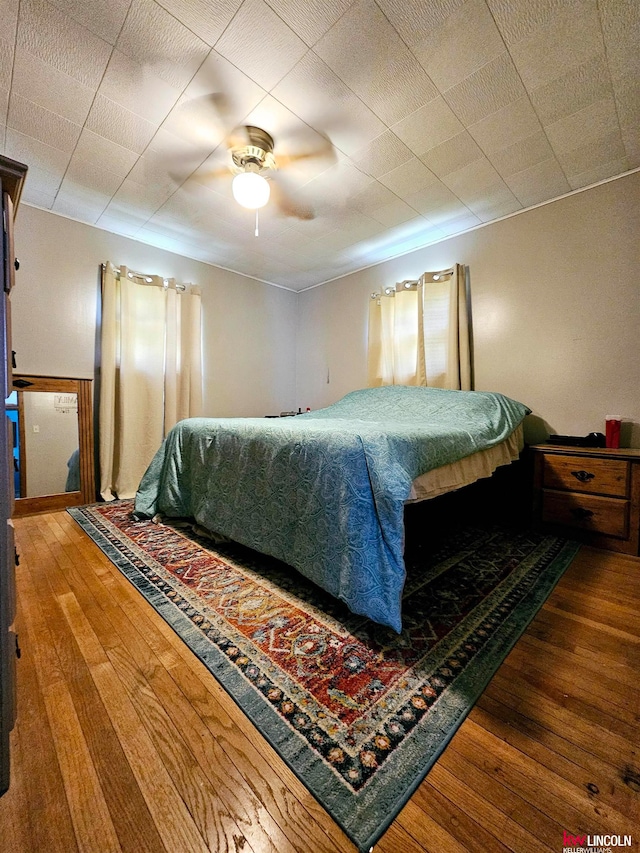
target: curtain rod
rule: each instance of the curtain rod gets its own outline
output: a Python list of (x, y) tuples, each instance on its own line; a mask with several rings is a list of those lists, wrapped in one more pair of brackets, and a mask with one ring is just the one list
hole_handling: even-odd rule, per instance
[[(394, 285), (385, 287), (383, 293), (388, 296), (404, 290), (415, 290), (423, 281), (426, 277), (430, 277), (432, 281), (439, 281), (441, 278), (453, 275), (454, 268), (447, 269), (434, 272), (424, 272), (420, 279), (408, 279), (398, 282)], [(370, 295), (371, 299), (377, 299), (381, 296), (381, 292), (372, 292)]]
[[(158, 283), (156, 280), (162, 278), (159, 276), (129, 270), (128, 273), (128, 278), (141, 280), (144, 284), (168, 288), (170, 279), (166, 278), (161, 279), (162, 283)], [(173, 281), (176, 291), (184, 292), (187, 285)], [(121, 274), (119, 269), (114, 267), (114, 274), (116, 278), (120, 278)], [(101, 267), (106, 268), (106, 264), (104, 262)]]

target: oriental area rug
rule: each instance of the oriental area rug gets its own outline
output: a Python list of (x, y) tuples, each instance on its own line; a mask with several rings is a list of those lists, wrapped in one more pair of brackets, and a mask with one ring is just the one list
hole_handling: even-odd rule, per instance
[(186, 526), (133, 520), (131, 500), (69, 509), (70, 514), (194, 652), (273, 747), (361, 851), (369, 850), (390, 824), (438, 758), (518, 638), (535, 615), (576, 553), (577, 543), (528, 531), (478, 527), (452, 528), (434, 544), (417, 547), (408, 555), (402, 635), (350, 613), (344, 606), (284, 564), (234, 544), (216, 544)]

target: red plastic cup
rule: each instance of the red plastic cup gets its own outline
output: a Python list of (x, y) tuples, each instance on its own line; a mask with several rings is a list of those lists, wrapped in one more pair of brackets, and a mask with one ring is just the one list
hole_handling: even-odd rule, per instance
[(620, 444), (620, 440), (621, 418), (614, 416), (606, 416), (605, 422), (606, 428), (606, 448), (619, 448)]

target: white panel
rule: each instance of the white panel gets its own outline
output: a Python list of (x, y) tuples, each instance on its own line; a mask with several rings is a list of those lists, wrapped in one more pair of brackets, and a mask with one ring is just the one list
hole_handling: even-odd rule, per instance
[(98, 219), (108, 202), (108, 196), (101, 196), (96, 192), (88, 191), (81, 187), (77, 187), (70, 181), (63, 181), (63, 184), (57, 194), (51, 209), (56, 212), (93, 224)]
[(91, 88), (97, 88), (111, 53), (111, 45), (93, 34), (70, 18), (53, 7), (44, 0), (22, 0), (21, 4), (16, 46), (22, 48), (58, 70)]
[(573, 114), (549, 125), (545, 129), (550, 142), (556, 152), (570, 151), (576, 147), (576, 141), (582, 144), (594, 141), (610, 132), (617, 124), (617, 117), (615, 105), (613, 98), (604, 98)]
[(129, 172), (138, 158), (138, 154), (131, 150), (84, 127), (74, 152), (86, 160), (91, 160), (110, 171), (123, 177)]
[(379, 179), (380, 183), (388, 187), (399, 197), (404, 199), (416, 192), (431, 185), (440, 183), (434, 174), (419, 160), (412, 158), (411, 160), (383, 175)]
[(541, 125), (528, 97), (524, 97), (495, 112), (480, 121), (469, 126), (467, 130), (486, 154), (501, 150), (542, 130)]
[(628, 158), (622, 158), (604, 162), (601, 160), (592, 168), (584, 172), (578, 173), (571, 173), (568, 177), (569, 183), (572, 189), (578, 189), (620, 174), (625, 172), (630, 168)]
[(442, 97), (437, 97), (401, 121), (392, 126), (393, 132), (416, 154), (420, 156), (436, 146), (463, 131), (463, 125)]
[(524, 171), (505, 177), (505, 181), (519, 201), (525, 206), (533, 205), (561, 195), (570, 191), (570, 186), (556, 159), (554, 158), (542, 162)]
[(124, 147), (140, 153), (144, 150), (156, 131), (156, 126), (101, 95), (97, 95), (88, 117), (86, 127), (90, 130)]
[(70, 121), (18, 95), (12, 94), (10, 101), (7, 126), (47, 144), (54, 141), (56, 147), (63, 151), (72, 153), (81, 132), (81, 126)]
[(502, 185), (502, 180), (490, 162), (484, 157), (445, 176), (443, 182), (459, 199), (465, 203), (471, 198), (477, 198), (483, 191), (494, 192), (497, 185)]
[(428, 151), (420, 158), (429, 169), (440, 178), (482, 157), (482, 152), (468, 132), (464, 131)]
[(524, 87), (508, 53), (503, 53), (445, 93), (447, 102), (465, 126), (472, 124), (516, 101), (525, 95)]
[(463, 6), (466, 0), (421, 0), (378, 0), (378, 4), (392, 24), (400, 34), (407, 44), (413, 46), (423, 33), (438, 29), (458, 9)]
[(306, 52), (306, 45), (273, 11), (263, 0), (246, 0), (216, 45), (216, 50), (265, 89), (269, 90), (276, 85)]
[(0, 37), (7, 40), (11, 44), (15, 43), (15, 38), (17, 25), (19, 5), (19, 0), (2, 0), (0, 7), (1, 12), (0, 17)]
[(275, 88), (272, 93), (275, 98), (283, 103), (311, 126), (326, 134), (340, 150), (349, 155), (384, 132), (386, 126), (314, 52), (310, 51), (303, 58)]
[(74, 154), (67, 170), (62, 187), (63, 190), (67, 189), (68, 185), (92, 191), (101, 196), (106, 196), (108, 200), (117, 190), (123, 181), (122, 177), (101, 167), (97, 167), (95, 162)]
[(349, 10), (316, 45), (314, 49), (333, 70), (379, 117), (389, 125), (403, 118), (437, 96), (437, 89), (373, 0), (359, 0)]
[(122, 205), (124, 209), (131, 209), (135, 212), (145, 213), (150, 216), (164, 203), (171, 193), (166, 187), (155, 185), (145, 185), (126, 177), (114, 196), (114, 200)]
[(507, 45), (510, 46), (523, 40), (552, 24), (555, 15), (562, 6), (568, 10), (578, 11), (582, 4), (582, 0), (564, 0), (560, 3), (555, 0), (486, 0), (496, 22)]
[(611, 76), (615, 84), (617, 80), (638, 76), (638, 46), (640, 42), (640, 4), (635, 0), (599, 0), (598, 6)]
[(350, 198), (349, 205), (357, 209), (362, 212), (370, 215), (374, 211), (380, 207), (398, 200), (396, 195), (388, 188), (377, 182), (373, 182), (363, 190)]
[(245, 118), (260, 102), (266, 95), (266, 91), (214, 50), (207, 57), (185, 90), (177, 105), (167, 116), (164, 127), (173, 133), (200, 145), (210, 142), (215, 145), (237, 125), (245, 123)]
[(299, 0), (267, 0), (269, 4), (282, 19), (288, 22), (289, 26), (303, 39), (307, 45), (312, 46), (341, 16), (351, 5), (352, 0), (308, 0), (304, 3), (300, 3)]
[(19, 47), (16, 52), (13, 74), (13, 92), (77, 124), (83, 124), (86, 118), (95, 94), (95, 89), (87, 86)]
[(379, 222), (387, 228), (398, 225), (415, 218), (415, 210), (399, 198), (372, 211), (369, 214), (372, 218)]
[(50, 209), (55, 201), (56, 192), (46, 192), (36, 189), (34, 183), (30, 181), (30, 185), (25, 185), (21, 198), (21, 202), (45, 209)]
[(550, 15), (544, 25), (525, 38), (512, 45), (510, 51), (519, 74), (528, 90), (540, 87), (565, 74), (569, 69), (577, 67), (595, 56), (604, 53), (604, 45), (599, 20), (596, 0), (583, 0), (579, 3), (559, 4), (554, 14)]
[(531, 102), (544, 126), (574, 113), (598, 100), (612, 96), (612, 89), (604, 54), (599, 54), (546, 85), (530, 91)]
[(440, 221), (436, 218), (436, 222), (440, 230), (446, 235), (453, 235), (461, 233), (478, 225), (481, 224), (481, 219), (472, 213), (458, 218), (446, 219)]
[(389, 130), (363, 148), (353, 154), (351, 159), (360, 170), (374, 177), (378, 177), (412, 159), (412, 153), (398, 138), (395, 134)]
[(461, 81), (504, 52), (504, 43), (484, 0), (470, 0), (454, 11), (438, 28), (416, 28), (409, 43), (417, 57), (439, 90), (443, 92)]
[(12, 71), (14, 56), (14, 40), (5, 38), (0, 36), (0, 88), (8, 90), (11, 84)]
[(499, 151), (490, 154), (489, 158), (499, 173), (504, 177), (527, 169), (554, 156), (553, 151), (544, 132), (540, 131)]
[(158, 125), (180, 97), (180, 90), (161, 79), (147, 66), (135, 60), (118, 50), (114, 50), (99, 89), (99, 94), (153, 123)]
[(462, 215), (468, 212), (466, 208), (450, 189), (439, 181), (437, 183), (422, 189), (407, 197), (406, 202), (417, 211), (435, 223), (437, 223), (436, 211), (440, 214), (439, 219), (450, 218)]
[[(471, 226), (640, 166), (640, 3), (630, 0), (243, 0), (57, 0), (0, 0), (0, 148), (32, 166), (28, 180), (34, 202), (51, 206), (73, 153), (73, 161), (55, 209), (75, 217), (132, 235), (153, 216), (148, 232), (166, 230), (167, 247), (241, 267), (263, 255), (281, 280), (316, 283)], [(250, 122), (273, 134), (280, 182), (297, 200), (315, 211), (316, 218), (308, 222), (287, 218), (273, 203), (261, 213), (261, 243), (254, 244), (252, 215), (232, 201), (229, 143), (234, 131)], [(285, 233), (296, 259), (283, 260), (277, 238)]]
[(83, 26), (109, 43), (114, 44), (124, 22), (131, 0), (109, 0), (108, 4), (100, 0), (53, 0), (53, 4)]
[(123, 28), (116, 43), (117, 48), (138, 62), (148, 67), (156, 75), (175, 87), (181, 89), (187, 85), (209, 52), (209, 46), (200, 39), (153, 0), (133, 0)]
[(160, 4), (178, 20), (185, 24), (189, 29), (210, 46), (213, 46), (224, 30), (241, 4), (243, 0), (161, 0)]
[(110, 204), (96, 221), (97, 226), (114, 233), (133, 237), (144, 223), (144, 218), (140, 217), (135, 217), (122, 212), (110, 212), (113, 206)]
[(70, 152), (65, 152), (46, 143), (8, 128), (6, 132), (5, 153), (11, 158), (29, 165), (29, 174), (31, 178), (31, 169), (36, 166), (61, 178), (62, 178), (70, 160)]
[(570, 182), (572, 177), (598, 168), (599, 165), (608, 165), (613, 161), (622, 160), (625, 156), (625, 150), (618, 128), (606, 134), (582, 144), (582, 139), (576, 138), (574, 147), (567, 151), (558, 152), (556, 156)]
[(53, 201), (62, 181), (62, 176), (58, 173), (54, 173), (40, 167), (29, 165), (29, 184), (32, 189), (48, 197), (51, 196)]

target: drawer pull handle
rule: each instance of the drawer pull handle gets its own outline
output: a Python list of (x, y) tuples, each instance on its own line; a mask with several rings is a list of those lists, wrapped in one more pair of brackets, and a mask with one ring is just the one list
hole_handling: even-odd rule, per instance
[(595, 477), (595, 474), (588, 472), (584, 470), (577, 471), (572, 471), (571, 474), (577, 479), (581, 482), (587, 482)]
[(571, 514), (577, 519), (583, 520), (589, 518), (594, 515), (594, 511), (581, 507), (575, 507), (571, 509)]

